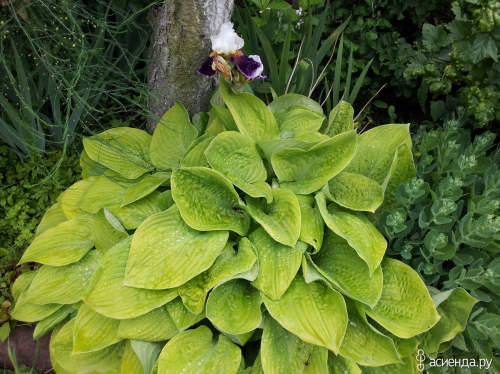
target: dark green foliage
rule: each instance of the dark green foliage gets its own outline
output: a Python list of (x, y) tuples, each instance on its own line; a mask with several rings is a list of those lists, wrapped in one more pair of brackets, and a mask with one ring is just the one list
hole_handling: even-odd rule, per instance
[(140, 118), (146, 111), (146, 100), (136, 99), (146, 95), (145, 78), (146, 56), (150, 27), (146, 19), (148, 8), (156, 3), (139, 0), (127, 0), (72, 2), (50, 0), (31, 1), (3, 2), (0, 11), (0, 138), (22, 157), (31, 156), (54, 146), (65, 149), (83, 129), (88, 133), (101, 132), (111, 120), (130, 122), (134, 120), (144, 121)]
[[(453, 341), (452, 348), (454, 356), (492, 358), (497, 356), (500, 345), (500, 200), (500, 149), (494, 146), (495, 135), (488, 131), (472, 139), (470, 133), (462, 128), (464, 117), (463, 113), (457, 117), (445, 121), (444, 128), (428, 132), (421, 128), (415, 138), (415, 162), (417, 169), (417, 177), (400, 186), (396, 193), (401, 208), (383, 213), (379, 220), (379, 227), (389, 241), (388, 253), (403, 260), (419, 272), (427, 285), (443, 290), (459, 287), (465, 288), (474, 297), (480, 301), (474, 308), (465, 332)], [(497, 368), (500, 364), (495, 357)]]

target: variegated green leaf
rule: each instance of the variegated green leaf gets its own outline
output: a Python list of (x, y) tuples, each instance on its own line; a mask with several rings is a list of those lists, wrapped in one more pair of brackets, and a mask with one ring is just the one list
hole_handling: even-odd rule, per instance
[(133, 235), (132, 243), (125, 273), (124, 286), (154, 289), (174, 288), (182, 285), (211, 266), (226, 244), (229, 235), (228, 231), (215, 231), (203, 232), (194, 230), (184, 223), (176, 205), (165, 211), (154, 215), (145, 220)]
[(134, 318), (121, 320), (117, 335), (122, 338), (127, 339), (133, 339), (152, 342), (169, 340), (179, 332), (165, 305), (151, 311), (143, 315)]
[(222, 77), (220, 80), (220, 89), (225, 103), (229, 109), (240, 132), (250, 137), (257, 142), (262, 140), (279, 139), (279, 130), (275, 118), (271, 112), (262, 101), (253, 95), (246, 93), (235, 93), (230, 86)]
[(144, 131), (132, 128), (124, 127), (120, 127), (107, 130), (93, 137), (84, 138), (83, 143), (88, 156), (93, 160), (99, 163), (129, 179), (135, 179), (153, 168), (150, 161), (150, 154), (149, 150), (151, 141), (151, 136)]
[(73, 332), (73, 354), (78, 354), (97, 351), (117, 343), (123, 339), (117, 336), (118, 329), (120, 324), (119, 320), (106, 317), (96, 312), (85, 303), (79, 308), (75, 321)]
[(247, 238), (243, 237), (240, 241), (238, 247), (238, 253), (234, 250), (231, 243), (228, 243), (225, 248), (209, 269), (190, 280), (179, 288), (179, 293), (186, 308), (196, 315), (202, 312), (208, 292), (219, 283), (230, 278), (249, 271), (254, 265), (256, 261), (256, 251), (252, 244)]
[(121, 207), (125, 206), (138, 200), (148, 195), (157, 189), (160, 185), (169, 185), (168, 181), (170, 180), (171, 174), (170, 172), (159, 172), (145, 177), (137, 183), (128, 187), (123, 196)]
[(248, 232), (250, 221), (250, 217), (243, 209), (240, 205), (240, 200), (238, 195), (231, 183), (223, 176), (219, 173), (211, 169), (199, 167), (194, 168), (176, 169), (172, 175), (172, 195), (178, 207), (183, 220), (193, 229), (205, 231), (210, 230), (231, 230), (243, 236)]
[(179, 166), (180, 160), (185, 153), (192, 142), (196, 139), (198, 132), (194, 126), (190, 122), (188, 113), (180, 102), (176, 102), (164, 115), (156, 127), (151, 142), (150, 149), (152, 162), (157, 169), (164, 170), (171, 169)]
[(93, 221), (93, 216), (86, 213), (65, 222), (60, 223), (59, 225), (44, 232), (37, 237), (35, 239), (25, 252), (20, 260), (19, 264), (27, 262), (35, 261), (46, 265), (59, 266), (70, 264), (79, 260), (93, 247), (92, 237)]
[(325, 283), (321, 281), (306, 283), (301, 273), (297, 275), (281, 299), (274, 301), (262, 293), (262, 297), (266, 307), (272, 317), (278, 321), (284, 328), (293, 333), (306, 342), (325, 347), (337, 353), (346, 332), (348, 320), (346, 307), (342, 295)]
[(341, 172), (329, 181), (325, 186), (323, 190), (328, 199), (348, 209), (359, 211), (367, 211), (374, 212), (382, 203), (384, 199), (384, 193), (381, 185), (371, 179), (360, 174), (356, 174)]
[(332, 282), (339, 291), (353, 299), (358, 300), (372, 307), (377, 303), (382, 293), (383, 281), (382, 269), (379, 266), (370, 276), (370, 270), (366, 263), (348, 243), (347, 241), (330, 230), (328, 228), (324, 238), (324, 242), (320, 252), (312, 256), (312, 260), (317, 269), (328, 281)]
[(320, 142), (308, 150), (296, 149), (284, 149), (277, 152), (272, 155), (272, 165), (282, 187), (285, 187), (297, 194), (308, 194), (318, 190), (329, 180), (344, 169), (350, 162), (356, 150), (356, 136), (355, 131), (340, 134), (328, 140)]
[(402, 338), (409, 338), (429, 330), (437, 323), (440, 317), (435, 307), (423, 281), (417, 273), (407, 265), (399, 261), (387, 258), (382, 262), (383, 284), (382, 295), (374, 308), (364, 307), (366, 314), (372, 318), (382, 326), (395, 335)]
[(262, 160), (254, 142), (251, 138), (240, 133), (231, 131), (219, 134), (211, 143), (205, 153), (209, 163), (213, 168), (225, 176), (229, 181), (252, 197), (265, 197), (269, 202), (272, 200), (271, 187), (265, 181), (267, 177), (267, 173)]
[(294, 193), (287, 189), (281, 188), (272, 189), (272, 202), (270, 204), (263, 199), (258, 199), (248, 196), (244, 197), (247, 204), (247, 210), (251, 217), (260, 224), (273, 239), (282, 244), (294, 247), (296, 244), (301, 232), (301, 212), (298, 200)]
[(80, 301), (82, 296), (88, 285), (89, 280), (99, 261), (102, 256), (101, 252), (97, 250), (91, 250), (81, 259), (77, 262), (63, 266), (56, 267), (47, 265), (42, 266), (37, 272), (26, 294), (26, 300), (32, 303), (42, 305), (54, 303), (59, 304), (72, 304)]
[(197, 329), (186, 331), (172, 338), (165, 346), (160, 354), (158, 372), (164, 374), (171, 374), (184, 372), (189, 373), (209, 374), (213, 373), (226, 374), (234, 374), (239, 368), (241, 357), (241, 350), (223, 335), (219, 335), (218, 339), (214, 339), (209, 328), (205, 326), (200, 326)]
[(138, 288), (134, 288), (123, 285), (125, 270), (129, 253), (132, 237), (128, 237), (110, 249), (104, 254), (99, 263), (90, 280), (88, 288), (83, 299), (90, 307), (99, 313), (109, 318), (122, 319), (133, 318), (144, 314), (167, 303), (178, 295), (177, 290), (173, 289), (167, 290), (149, 290)]
[(300, 242), (294, 247), (287, 246), (279, 243), (272, 239), (264, 229), (261, 227), (250, 234), (249, 238), (256, 250), (259, 264), (259, 274), (255, 281), (252, 283), (255, 287), (274, 300), (279, 300), (288, 288), (298, 271), (300, 267), (302, 256), (308, 246), (304, 243)]
[(262, 318), (260, 308), (262, 302), (259, 291), (251, 285), (249, 281), (242, 279), (234, 279), (217, 286), (211, 293), (207, 301), (206, 310), (207, 317), (213, 324), (217, 328), (229, 334), (243, 334), (254, 330), (260, 325)]
[(323, 193), (317, 193), (316, 199), (319, 209), (326, 224), (332, 231), (346, 240), (349, 244), (368, 265), (371, 275), (378, 268), (386, 251), (387, 243), (382, 235), (370, 222), (363, 212), (352, 211), (333, 203), (327, 206), (325, 197)]

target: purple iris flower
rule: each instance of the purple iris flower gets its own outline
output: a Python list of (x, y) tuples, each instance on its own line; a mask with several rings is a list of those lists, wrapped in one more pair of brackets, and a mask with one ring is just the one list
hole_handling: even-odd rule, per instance
[(233, 55), (231, 58), (233, 62), (235, 62), (236, 66), (241, 73), (248, 79), (254, 80), (267, 77), (263, 73), (264, 66), (261, 61), (260, 56), (256, 55), (245, 56), (243, 55)]
[(213, 69), (213, 63), (216, 56), (217, 55), (213, 55), (203, 62), (199, 70), (198, 71), (199, 74), (204, 75), (211, 77), (215, 76), (216, 72), (217, 71)]

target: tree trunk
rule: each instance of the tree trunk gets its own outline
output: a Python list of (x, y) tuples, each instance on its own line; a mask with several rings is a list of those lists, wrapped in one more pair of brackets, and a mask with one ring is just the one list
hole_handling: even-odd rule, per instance
[(178, 100), (183, 103), (191, 116), (201, 111), (206, 111), (210, 103), (210, 94), (217, 84), (215, 79), (210, 79), (196, 73), (202, 62), (208, 58), (211, 51), (211, 45), (210, 36), (218, 33), (222, 24), (229, 21), (234, 7), (234, 0), (166, 0), (163, 4), (152, 7), (148, 15), (148, 19), (153, 28), (150, 50), (150, 62), (148, 68), (148, 83), (152, 93), (149, 103), (149, 108), (153, 115), (148, 120), (148, 129), (151, 134), (159, 120), (168, 109)]

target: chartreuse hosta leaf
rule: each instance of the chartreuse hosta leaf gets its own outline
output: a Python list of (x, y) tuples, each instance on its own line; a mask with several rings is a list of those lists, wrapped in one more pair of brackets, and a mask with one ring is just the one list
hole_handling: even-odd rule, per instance
[(382, 188), (384, 189), (384, 201), (376, 213), (376, 216), (387, 210), (392, 210), (398, 208), (400, 205), (396, 198), (396, 193), (399, 185), (415, 177), (416, 175), (416, 171), (411, 150), (405, 142), (397, 148), (392, 162), (390, 171), (386, 178), (382, 184)]
[(129, 235), (118, 219), (104, 207), (96, 213), (93, 229), (92, 240), (96, 248), (103, 253)]
[(131, 230), (135, 229), (147, 218), (152, 215), (161, 211), (158, 203), (158, 199), (161, 193), (158, 191), (154, 191), (143, 198), (127, 205), (121, 208), (119, 203), (115, 204), (111, 204), (106, 206), (109, 212), (113, 214), (123, 225), (127, 230)]
[(321, 106), (314, 100), (302, 95), (291, 93), (280, 96), (273, 100), (269, 106), (269, 110), (273, 113), (277, 112), (284, 109), (288, 109), (291, 107), (296, 105), (305, 107), (313, 110), (319, 113), (319, 114), (323, 114), (323, 110)]
[[(266, 374), (281, 374), (285, 373), (294, 374), (302, 374), (309, 365), (314, 364), (311, 360), (315, 346), (305, 342), (292, 333), (286, 330), (275, 320), (269, 316), (266, 320), (261, 346), (261, 358), (262, 366)], [(310, 373), (324, 374), (328, 374), (328, 371), (324, 372), (318, 370)], [(327, 352), (323, 359), (326, 365)], [(316, 347), (322, 350), (328, 351), (324, 347)]]
[(275, 119), (272, 113), (262, 101), (253, 95), (246, 93), (234, 93), (228, 82), (221, 78), (220, 83), (220, 89), (225, 103), (231, 112), (238, 128), (241, 133), (250, 137), (257, 142), (264, 140), (279, 139), (279, 129)]
[(301, 232), (301, 212), (298, 199), (294, 193), (287, 189), (281, 188), (272, 189), (272, 203), (268, 203), (264, 200), (246, 196), (245, 200), (247, 204), (247, 210), (254, 220), (258, 222), (274, 240), (282, 244), (294, 247), (296, 244)]
[(68, 221), (60, 223), (58, 226), (45, 231), (36, 238), (24, 253), (19, 263), (20, 264), (27, 262), (35, 261), (46, 265), (59, 266), (70, 264), (79, 260), (93, 247), (92, 236), (94, 217), (86, 212)]
[(37, 322), (35, 329), (33, 333), (33, 339), (37, 340), (43, 336), (51, 331), (69, 315), (76, 310), (72, 305), (64, 305), (55, 312), (48, 316), (42, 320)]
[(42, 320), (50, 316), (63, 306), (60, 304), (52, 304), (40, 305), (29, 302), (26, 297), (29, 287), (37, 272), (28, 272), (30, 273), (25, 273), (18, 277), (13, 286), (12, 293), (16, 302), (15, 303), (14, 309), (11, 313), (12, 317), (18, 320), (28, 322), (34, 322)]
[(109, 318), (122, 319), (133, 318), (145, 314), (150, 311), (163, 305), (174, 298), (178, 295), (177, 290), (173, 289), (169, 290), (149, 290), (138, 288), (134, 288), (123, 285), (126, 266), (130, 248), (132, 237), (128, 237), (110, 249), (104, 254), (99, 263), (90, 280), (88, 288), (82, 299), (93, 309), (99, 313)]
[(76, 320), (72, 318), (62, 329), (58, 331), (56, 335), (53, 334), (50, 344), (51, 361), (65, 370), (70, 373), (78, 373), (80, 372), (102, 374), (120, 374), (121, 365), (125, 342), (120, 342), (97, 351), (73, 355), (73, 332)]
[(217, 116), (216, 118), (210, 122), (206, 130), (206, 135), (211, 136), (209, 137), (214, 137), (223, 132), (227, 131), (222, 122)]
[(302, 132), (304, 133), (300, 133), (296, 134), (294, 138), (298, 140), (309, 142), (315, 142), (317, 143), (325, 141), (331, 139), (326, 135), (322, 134), (318, 132)]
[(328, 363), (328, 358), (329, 350), (326, 348), (318, 346), (314, 346), (312, 352), (308, 365), (303, 372), (303, 374), (313, 374), (317, 373), (320, 374), (329, 374)]
[(132, 128), (124, 127), (120, 127), (107, 130), (96, 136), (83, 139), (85, 150), (90, 158), (129, 179), (135, 179), (153, 168), (150, 159), (150, 150), (151, 136), (144, 131)]
[(222, 124), (227, 130), (228, 131), (239, 131), (230, 110), (226, 108), (218, 106), (212, 106), (212, 110), (216, 113)]
[(354, 129), (353, 117), (354, 113), (354, 109), (349, 103), (345, 101), (341, 101), (334, 107), (330, 113), (328, 120), (326, 129), (329, 130), (325, 133), (331, 137), (344, 132), (350, 131)]
[(88, 285), (89, 280), (100, 259), (102, 256), (102, 252), (95, 250), (90, 250), (82, 259), (77, 262), (63, 266), (56, 267), (47, 265), (42, 266), (37, 272), (30, 286), (26, 295), (26, 300), (30, 302), (42, 305), (54, 303), (61, 304), (72, 304), (80, 301), (83, 294)]
[(58, 197), (57, 201), (67, 220), (70, 220), (76, 216), (81, 210), (78, 205), (82, 197), (90, 187), (96, 179), (96, 177), (91, 177), (91, 178), (79, 181), (75, 183), (66, 190)]
[(168, 209), (175, 204), (174, 199), (173, 201), (171, 190), (168, 190), (163, 192), (158, 196), (157, 201), (158, 207), (159, 207), (161, 211), (167, 210)]
[(352, 211), (333, 203), (327, 206), (325, 196), (321, 191), (316, 196), (316, 200), (324, 221), (329, 228), (338, 235), (347, 240), (350, 246), (355, 249), (359, 256), (367, 263), (371, 275), (378, 268), (382, 260), (387, 246), (387, 242), (377, 229), (373, 226), (363, 212)]
[(36, 236), (37, 236), (51, 228), (55, 227), (61, 223), (67, 221), (67, 219), (59, 204), (57, 203), (49, 208), (44, 215), (36, 231)]
[(132, 243), (125, 273), (124, 286), (154, 289), (162, 289), (178, 287), (182, 285), (211, 266), (226, 244), (229, 235), (228, 231), (215, 231), (203, 232), (195, 230), (185, 224), (176, 205), (168, 209), (168, 210), (154, 215), (145, 220), (133, 235)]
[(98, 177), (81, 198), (78, 204), (79, 207), (87, 212), (95, 214), (102, 208), (114, 204), (121, 204), (123, 196), (128, 187), (136, 183), (138, 181), (130, 181), (111, 171), (109, 171), (99, 177)]
[(121, 206), (122, 207), (129, 204), (134, 202), (148, 195), (157, 189), (161, 185), (165, 184), (170, 180), (171, 174), (170, 172), (160, 172), (147, 176), (135, 184), (128, 187), (123, 196)]
[(358, 147), (355, 156), (345, 170), (345, 172), (361, 174), (376, 181), (377, 183), (382, 184), (387, 176), (391, 168), (396, 150), (398, 149), (399, 145), (405, 143), (410, 150), (412, 145), (409, 130), (409, 125), (404, 125), (392, 124), (377, 127), (366, 132), (359, 136), (358, 141)]
[(308, 194), (318, 190), (329, 180), (344, 169), (350, 162), (356, 151), (356, 135), (355, 131), (340, 134), (328, 140), (319, 143), (315, 145), (307, 151), (300, 149), (284, 149), (277, 152), (272, 155), (272, 165), (282, 187), (285, 187), (297, 194)]
[(212, 291), (207, 301), (206, 310), (207, 317), (213, 324), (217, 328), (229, 334), (243, 334), (254, 330), (260, 325), (262, 318), (260, 308), (262, 302), (259, 291), (251, 285), (249, 281), (242, 279), (233, 279), (218, 286)]
[(84, 303), (79, 309), (75, 321), (73, 332), (73, 337), (74, 341), (73, 346), (73, 354), (77, 354), (97, 351), (101, 349), (117, 343), (123, 339), (117, 336), (118, 329), (120, 324), (119, 320), (106, 317), (96, 312)]
[(208, 327), (201, 326), (196, 329), (183, 332), (171, 339), (165, 346), (160, 354), (159, 361), (158, 372), (164, 374), (187, 372), (205, 374), (213, 373), (228, 374), (234, 374), (238, 369), (241, 359), (241, 350), (222, 334), (214, 339), (212, 333)]
[(267, 177), (267, 173), (260, 155), (253, 140), (249, 137), (240, 133), (231, 131), (219, 134), (211, 143), (205, 153), (208, 161), (212, 168), (224, 175), (229, 181), (249, 195), (253, 197), (265, 197), (270, 203), (272, 200), (271, 187), (265, 181)]
[(151, 311), (143, 315), (134, 318), (121, 320), (120, 323), (117, 334), (120, 338), (129, 339), (135, 339), (145, 341), (165, 341), (170, 339), (179, 332), (176, 325), (167, 310), (166, 306), (162, 306)]
[(381, 185), (373, 180), (360, 174), (341, 172), (329, 181), (325, 186), (323, 191), (328, 199), (346, 208), (358, 211), (367, 211), (374, 212), (382, 203), (384, 199), (384, 192)]
[(341, 294), (334, 290), (323, 281), (315, 281), (307, 284), (302, 274), (297, 275), (281, 299), (274, 301), (263, 293), (261, 295), (267, 309), (273, 318), (277, 320), (284, 328), (293, 333), (306, 342), (327, 348), (338, 353), (347, 328), (348, 319), (345, 302)]
[(295, 105), (285, 110), (281, 110), (274, 113), (280, 132), (280, 139), (294, 138), (298, 135), (308, 132), (317, 132), (323, 123), (325, 116), (311, 109), (301, 106), (295, 106)]
[(313, 147), (318, 142), (309, 142), (301, 140), (293, 139), (279, 139), (275, 140), (268, 140), (259, 142), (258, 145), (267, 159), (271, 159), (272, 155), (277, 152), (284, 149), (290, 149), (292, 148), (306, 150), (306, 151)]
[(361, 259), (354, 249), (350, 247), (346, 240), (327, 229), (321, 251), (310, 257), (316, 270), (329, 281), (333, 283), (338, 290), (344, 294), (352, 298), (360, 301), (370, 306), (374, 306), (381, 296), (383, 284), (383, 277), (381, 268), (379, 267), (370, 275), (369, 268), (365, 261)]
[(211, 169), (200, 167), (192, 167), (194, 168), (177, 169), (173, 172), (171, 181), (173, 198), (177, 205), (183, 219), (192, 229), (205, 231), (210, 230), (231, 230), (243, 236), (247, 234), (250, 224), (250, 216), (243, 209), (240, 205), (241, 201), (237, 193), (232, 185), (226, 178), (216, 171)]
[(349, 321), (344, 339), (340, 348), (340, 355), (357, 363), (364, 366), (377, 366), (386, 365), (394, 363), (401, 363), (401, 361), (393, 341), (388, 337), (379, 332), (367, 323), (359, 313), (353, 302), (347, 302), (348, 307)]
[(124, 349), (122, 362), (121, 367), (121, 374), (146, 374), (144, 370), (143, 366), (139, 358), (131, 346), (131, 341), (127, 340), (126, 344)]
[(180, 165), (182, 167), (210, 167), (205, 152), (215, 138), (214, 136), (208, 136), (208, 133), (197, 139), (193, 142), (194, 147), (187, 151), (186, 155), (182, 159)]
[(316, 205), (316, 201), (312, 195), (298, 195), (297, 197), (299, 202), (301, 219), (301, 226), (299, 239), (315, 248), (314, 253), (318, 252), (322, 246), (324, 233), (324, 222), (318, 207)]
[(192, 313), (186, 308), (180, 298), (176, 298), (165, 305), (172, 320), (177, 327), (178, 331), (183, 331), (187, 329), (200, 321), (205, 318), (206, 314), (204, 309), (199, 314)]
[(286, 246), (273, 240), (263, 228), (260, 227), (250, 234), (249, 238), (256, 250), (259, 264), (259, 274), (256, 279), (252, 284), (271, 299), (276, 300), (280, 299), (288, 288), (298, 271), (300, 267), (302, 256), (308, 246), (302, 242), (297, 242), (295, 247)]
[(253, 245), (247, 238), (243, 237), (240, 241), (238, 247), (238, 252), (234, 251), (232, 243), (228, 243), (222, 253), (218, 256), (213, 264), (209, 269), (198, 275), (183, 285), (179, 289), (179, 293), (186, 308), (196, 315), (202, 312), (208, 292), (219, 283), (225, 280), (249, 271), (253, 267), (256, 262), (256, 250)]
[(328, 361), (327, 365), (328, 365), (329, 374), (361, 374), (362, 372), (359, 366), (353, 361), (345, 358), (339, 355), (336, 355), (330, 351), (328, 354)]
[(107, 167), (93, 160), (89, 157), (87, 153), (84, 149), (81, 155), (79, 163), (82, 169), (82, 178), (85, 179), (94, 176), (98, 177), (108, 170), (110, 170)]
[(141, 363), (145, 373), (156, 374), (158, 373), (158, 359), (162, 349), (164, 345), (163, 343), (147, 342), (142, 341), (138, 340), (131, 340), (131, 347), (134, 351), (138, 357)]
[(429, 330), (437, 323), (440, 317), (435, 307), (423, 281), (415, 271), (407, 265), (399, 261), (386, 258), (381, 264), (383, 275), (383, 287), (381, 296), (374, 308), (364, 306), (365, 313), (390, 332), (399, 337), (404, 338), (409, 338)]
[(417, 366), (416, 362), (413, 357), (407, 357), (402, 359), (402, 364), (392, 364), (376, 367), (363, 367), (362, 372), (363, 374), (367, 373), (368, 374), (395, 374), (393, 373), (402, 374), (413, 374), (420, 373), (416, 366)]
[(168, 110), (158, 124), (154, 132), (150, 145), (151, 161), (157, 169), (167, 170), (178, 167), (181, 159), (192, 142), (196, 139), (198, 132), (194, 126), (190, 122), (188, 113), (181, 103), (176, 102), (174, 106)]
[(433, 353), (438, 351), (440, 345), (445, 342), (449, 341), (466, 328), (467, 321), (473, 306), (478, 301), (471, 296), (463, 288), (455, 288), (455, 289), (439, 293), (433, 296), (433, 300), (438, 312), (441, 317), (437, 324), (428, 331), (416, 337), (420, 342), (420, 348), (424, 350), (427, 354)]

